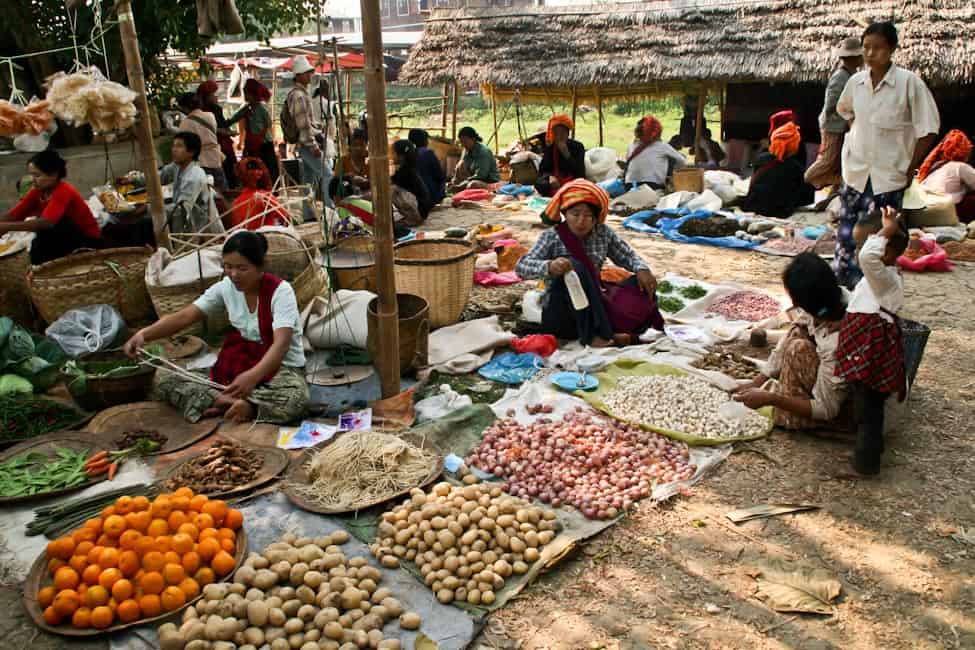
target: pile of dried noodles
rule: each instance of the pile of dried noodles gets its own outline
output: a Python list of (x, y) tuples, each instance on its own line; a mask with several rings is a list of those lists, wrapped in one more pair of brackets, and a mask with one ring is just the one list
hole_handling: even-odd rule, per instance
[(77, 126), (89, 123), (96, 132), (104, 133), (123, 130), (131, 127), (134, 123), (137, 112), (134, 103), (137, 94), (123, 85), (107, 80), (98, 69), (93, 67), (77, 73), (67, 74), (60, 72), (48, 78), (47, 83), (48, 90), (47, 96), (51, 109), (58, 118)]
[(52, 114), (48, 109), (49, 104), (48, 100), (33, 101), (24, 108), (5, 100), (0, 100), (0, 136), (11, 137), (23, 134), (39, 135), (47, 130), (54, 118)]
[(297, 494), (318, 506), (336, 511), (351, 511), (370, 505), (421, 484), (437, 466), (441, 459), (437, 454), (415, 446), (396, 436), (369, 431), (355, 431), (346, 433), (316, 453), (306, 466), (309, 477), (309, 484), (292, 483), (289, 487)]

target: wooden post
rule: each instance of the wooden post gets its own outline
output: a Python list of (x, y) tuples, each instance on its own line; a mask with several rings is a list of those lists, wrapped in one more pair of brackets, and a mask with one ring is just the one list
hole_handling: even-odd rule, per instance
[(453, 110), (452, 121), (452, 142), (456, 142), (457, 138), (457, 120), (459, 97), (459, 85), (455, 78), (453, 84), (453, 105), (452, 112)]
[(695, 164), (699, 164), (702, 162), (701, 155), (700, 144), (703, 128), (703, 119), (704, 107), (707, 97), (707, 93), (706, 88), (702, 87), (699, 92), (695, 123), (695, 139), (693, 146)]
[(497, 109), (497, 102), (494, 85), (492, 83), (490, 86), (493, 128), (494, 148), (495, 155), (499, 154), (499, 137), (498, 132)]
[(447, 131), (449, 92), (449, 84), (445, 82), (443, 86), (442, 112), (441, 117), (441, 134), (445, 139)]
[(352, 106), (352, 83), (353, 75), (351, 70), (347, 70), (344, 74), (345, 78), (346, 90), (345, 97), (346, 95), (346, 105), (345, 112), (348, 117), (350, 115)]
[(572, 88), (571, 102), (572, 100), (571, 109), (571, 119), (573, 123), (573, 128), (571, 136), (573, 138), (575, 138), (576, 128), (575, 130), (575, 125), (577, 114), (578, 101), (577, 90), (574, 85)]
[(375, 361), (380, 377), (383, 398), (389, 398), (400, 393), (398, 312), (393, 263), (393, 233), (385, 103), (385, 85), (379, 0), (360, 0), (363, 30), (367, 111), (368, 115), (370, 179), (375, 222), (374, 228), (377, 280), (379, 345), (377, 351), (378, 357)]
[[(341, 85), (341, 81), (337, 45), (337, 40), (333, 35), (332, 45), (333, 83), (336, 95), (336, 101), (339, 111), (338, 122), (336, 132), (336, 149), (340, 160), (348, 142), (351, 141), (347, 138), (348, 132), (348, 126), (345, 120), (345, 112), (343, 109), (343, 95)], [(343, 169), (343, 173), (347, 171)]]
[(135, 134), (141, 150), (151, 217), (156, 240), (159, 247), (170, 248), (169, 234), (167, 230), (162, 190), (145, 86), (145, 82), (133, 15), (129, 0), (120, 0), (117, 7), (120, 35), (124, 55), (129, 86), (137, 95), (136, 102), (139, 118), (135, 124)]
[(598, 85), (595, 90), (597, 105), (598, 127), (598, 136), (599, 146), (602, 147), (604, 143), (603, 122), (603, 105), (601, 96)]

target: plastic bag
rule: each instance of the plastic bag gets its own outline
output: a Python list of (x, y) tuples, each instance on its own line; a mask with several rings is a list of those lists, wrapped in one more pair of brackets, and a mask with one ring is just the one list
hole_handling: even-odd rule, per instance
[(523, 295), (522, 304), (522, 317), (525, 322), (540, 324), (542, 321), (542, 302), (543, 292), (536, 290), (529, 290)]
[(440, 388), (440, 393), (426, 398), (417, 402), (414, 406), (417, 420), (419, 422), (439, 419), (458, 409), (472, 405), (472, 399), (468, 396), (457, 393), (447, 384), (442, 384)]
[(614, 149), (607, 147), (597, 147), (588, 150), (585, 154), (585, 166), (587, 179), (593, 182), (600, 182), (616, 178), (620, 175), (621, 171), (617, 163), (618, 155)]
[(623, 180), (619, 178), (614, 178), (611, 180), (600, 182), (598, 185), (607, 192), (610, 198), (615, 198), (620, 196), (627, 192), (629, 188)]
[(521, 338), (513, 339), (510, 344), (515, 351), (521, 353), (532, 352), (544, 357), (548, 357), (558, 349), (558, 341), (553, 335), (545, 334), (539, 334), (535, 335), (529, 335)]
[(118, 311), (110, 305), (100, 304), (69, 310), (47, 328), (45, 334), (57, 343), (69, 357), (74, 358), (107, 349), (123, 336), (126, 328), (125, 323)]
[(929, 239), (921, 239), (920, 243), (925, 252), (925, 254), (915, 259), (903, 255), (897, 258), (897, 264), (902, 268), (910, 271), (919, 272), (927, 271), (942, 272), (952, 271), (954, 264), (948, 260), (946, 251), (934, 241)]
[(508, 384), (518, 385), (534, 376), (543, 366), (542, 358), (532, 353), (519, 354), (508, 352), (496, 357), (479, 369), (479, 374), (484, 378)]

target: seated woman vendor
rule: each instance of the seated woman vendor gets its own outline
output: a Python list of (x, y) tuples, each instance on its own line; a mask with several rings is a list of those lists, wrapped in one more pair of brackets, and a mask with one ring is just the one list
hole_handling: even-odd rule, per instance
[(667, 178), (674, 170), (684, 168), (687, 164), (686, 157), (667, 143), (661, 140), (662, 126), (658, 119), (649, 114), (638, 122), (634, 132), (635, 140), (628, 148), (625, 166), (624, 180), (628, 184), (634, 183), (648, 185), (657, 191), (665, 189)]
[[(139, 331), (125, 344), (124, 351), (135, 358), (147, 342), (171, 336), (216, 313), (226, 312), (233, 329), (226, 337), (216, 362), (209, 372), (209, 382), (201, 373), (199, 382), (174, 373), (164, 374), (155, 388), (154, 397), (179, 409), (187, 420), (194, 423), (204, 417), (222, 415), (229, 420), (238, 422), (254, 420), (278, 424), (283, 424), (299, 420), (307, 411), (309, 392), (303, 370), (305, 363), (300, 315), (294, 292), (290, 284), (263, 270), (268, 240), (259, 232), (239, 231), (227, 240), (222, 249), (225, 277), (210, 288), (192, 304)], [(212, 387), (213, 382), (224, 387), (220, 389)]]
[(500, 175), (494, 154), (482, 143), (482, 139), (473, 127), (465, 126), (458, 133), (458, 138), (464, 150), (462, 157), (455, 169), (450, 188), (451, 192), (457, 192), (467, 189), (482, 189), (500, 181)]
[(0, 235), (13, 231), (25, 231), (37, 233), (30, 251), (31, 264), (37, 265), (66, 256), (80, 248), (100, 248), (102, 244), (102, 232), (90, 209), (83, 198), (73, 186), (64, 180), (67, 174), (66, 163), (56, 151), (46, 150), (33, 156), (26, 167), (33, 180), (33, 188), (11, 209), (0, 215)]
[(769, 154), (761, 157), (757, 167), (751, 178), (748, 193), (742, 204), (743, 209), (766, 217), (789, 218), (798, 207), (811, 204), (814, 200), (815, 189), (804, 180), (805, 168), (799, 154), (802, 145), (799, 127), (791, 121), (775, 129), (770, 136)]
[[(529, 252), (518, 261), (515, 271), (524, 279), (545, 278), (546, 290), (543, 300), (542, 327), (548, 332), (565, 339), (578, 339), (582, 344), (597, 347), (631, 344), (648, 327), (663, 330), (663, 320), (656, 306), (655, 294), (657, 281), (649, 267), (615, 231), (604, 223), (608, 213), (609, 197), (603, 189), (585, 179), (576, 179), (562, 186), (543, 213), (543, 221), (557, 225), (543, 232)], [(622, 268), (635, 274), (620, 285), (603, 282), (599, 276), (607, 257)], [(573, 304), (566, 278), (568, 272), (575, 272), (585, 294), (587, 305)]]
[(958, 218), (962, 223), (969, 223), (975, 220), (975, 168), (971, 164), (973, 145), (969, 138), (960, 130), (952, 130), (945, 137), (932, 151), (919, 169), (917, 177), (924, 187), (950, 196), (955, 205)]
[(543, 196), (552, 197), (562, 185), (577, 178), (585, 178), (585, 145), (569, 137), (575, 125), (570, 116), (559, 114), (549, 119), (546, 135), (546, 144), (538, 171), (538, 178), (535, 184), (536, 189)]

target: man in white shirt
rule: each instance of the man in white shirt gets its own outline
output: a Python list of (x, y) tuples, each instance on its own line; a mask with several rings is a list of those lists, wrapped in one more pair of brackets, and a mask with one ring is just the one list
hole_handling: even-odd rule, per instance
[(896, 30), (891, 22), (873, 23), (865, 30), (862, 41), (867, 69), (850, 78), (837, 104), (837, 113), (851, 122), (851, 130), (844, 143), (842, 160), (844, 187), (840, 190), (841, 208), (834, 263), (834, 269), (841, 284), (853, 288), (863, 274), (857, 266), (852, 230), (857, 220), (863, 218), (875, 208), (889, 206), (900, 210), (904, 192), (936, 139), (940, 126), (938, 108), (928, 88), (918, 76), (893, 64), (891, 59), (898, 43)]

